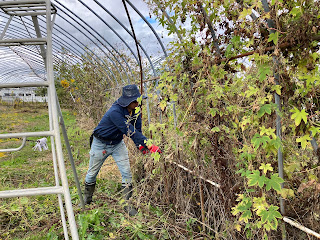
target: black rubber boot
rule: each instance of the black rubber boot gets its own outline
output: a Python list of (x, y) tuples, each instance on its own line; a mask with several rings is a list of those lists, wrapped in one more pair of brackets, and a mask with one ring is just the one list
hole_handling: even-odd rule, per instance
[(90, 204), (92, 202), (92, 198), (95, 188), (96, 183), (91, 183), (89, 184), (85, 182), (84, 198), (84, 203), (86, 204)]
[(124, 208), (124, 209), (129, 215), (130, 216), (134, 216), (138, 213), (135, 207), (131, 206), (128, 202), (132, 195), (132, 184), (125, 184), (123, 183), (121, 188), (122, 190), (122, 196), (123, 198), (126, 202)]

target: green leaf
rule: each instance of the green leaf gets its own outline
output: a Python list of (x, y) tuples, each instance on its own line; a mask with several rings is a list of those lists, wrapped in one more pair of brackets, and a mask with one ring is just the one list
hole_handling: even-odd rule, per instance
[(178, 99), (178, 95), (175, 93), (176, 94), (172, 94), (170, 97), (171, 101), (175, 101), (175, 103)]
[(269, 150), (276, 154), (276, 153), (281, 146), (282, 148), (282, 143), (280, 138), (274, 138), (276, 139), (271, 139), (268, 143), (268, 147), (267, 145), (266, 150)]
[(11, 205), (10, 209), (11, 211), (18, 212), (20, 209), (18, 205), (16, 204), (12, 204), (14, 205)]
[(217, 127), (212, 128), (211, 131), (214, 132), (219, 132), (220, 130), (220, 128), (216, 126)]
[(294, 109), (293, 109), (289, 111), (294, 113), (293, 115), (292, 113), (291, 119), (294, 119), (296, 127), (297, 126), (301, 123), (302, 119), (305, 123), (307, 123), (307, 119), (308, 113), (305, 112), (305, 109), (304, 109), (300, 111), (295, 106)]
[(266, 223), (265, 227), (267, 230), (271, 228), (271, 229), (276, 230), (278, 225), (278, 221), (277, 218), (282, 218), (282, 216), (279, 211), (276, 211), (280, 208), (279, 207), (272, 205), (271, 205), (268, 210), (262, 210), (260, 213), (260, 215), (262, 223)]
[(292, 9), (290, 12), (291, 15), (295, 17), (299, 17), (302, 13), (302, 11), (300, 7), (301, 6), (297, 6), (293, 8)]
[(252, 153), (244, 152), (240, 154), (240, 159), (244, 159), (248, 161), (252, 161), (252, 159), (254, 159), (256, 155), (257, 154)]
[(280, 97), (281, 93), (281, 86), (279, 85), (275, 85), (271, 87), (271, 90), (276, 92)]
[(262, 163), (260, 167), (258, 168), (262, 170), (264, 174), (266, 174), (268, 170), (272, 172), (273, 170), (273, 168), (270, 163), (266, 164)]
[(262, 81), (264, 81), (266, 78), (268, 74), (269, 76), (272, 72), (270, 66), (267, 64), (262, 64), (264, 65), (260, 65), (258, 69), (259, 80)]
[(260, 171), (256, 170), (254, 170), (252, 174), (250, 174), (247, 178), (249, 179), (248, 184), (248, 186), (254, 186), (258, 185), (261, 189), (264, 186), (265, 182), (267, 179), (265, 176), (261, 176), (260, 173)]
[(137, 100), (139, 104), (140, 105), (142, 101), (142, 96), (143, 98), (142, 94), (141, 96), (137, 98)]
[(163, 100), (159, 103), (159, 107), (160, 107), (162, 111), (164, 111), (167, 105), (167, 102), (164, 100)]
[(246, 91), (245, 92), (246, 97), (249, 97), (253, 95), (257, 95), (256, 94), (259, 90), (259, 88), (255, 88), (251, 86), (248, 87), (250, 88)]
[(225, 53), (226, 57), (230, 57), (232, 53), (233, 44), (229, 44), (226, 49)]
[(159, 162), (160, 158), (160, 154), (157, 152), (150, 154), (153, 156), (155, 164), (157, 162)]
[(246, 170), (242, 168), (242, 169), (239, 170), (235, 173), (239, 174), (240, 173), (242, 177), (246, 177), (250, 175), (252, 172), (250, 170)]
[(252, 214), (251, 210), (245, 210), (241, 216), (239, 217), (239, 221), (245, 221), (243, 222), (248, 223), (248, 220), (252, 218)]
[(320, 133), (320, 128), (318, 127), (316, 127), (312, 126), (309, 130), (311, 133), (312, 137), (313, 137), (318, 133)]
[(256, 149), (261, 145), (264, 149), (267, 145), (267, 142), (271, 140), (270, 139), (268, 136), (260, 136), (260, 134), (256, 133), (252, 139), (251, 141), (255, 149)]
[(276, 45), (277, 45), (279, 36), (279, 32), (273, 32), (275, 33), (270, 33), (268, 40), (268, 42), (274, 41), (272, 42)]
[(266, 104), (264, 105), (259, 109), (258, 114), (257, 114), (260, 119), (265, 113), (266, 113), (270, 115), (271, 115), (272, 109), (273, 109), (273, 105), (271, 104)]
[(209, 111), (209, 112), (213, 118), (215, 116), (218, 110), (215, 108), (211, 108)]
[(266, 233), (264, 233), (264, 240), (268, 240), (268, 237)]
[(277, 175), (279, 174), (272, 174), (270, 179), (266, 178), (266, 190), (268, 191), (272, 188), (277, 191), (281, 191), (281, 185), (279, 185), (285, 181)]

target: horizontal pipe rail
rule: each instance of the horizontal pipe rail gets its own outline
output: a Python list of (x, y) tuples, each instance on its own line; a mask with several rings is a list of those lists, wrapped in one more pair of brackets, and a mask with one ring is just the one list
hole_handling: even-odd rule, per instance
[(54, 187), (50, 187), (36, 188), (24, 189), (14, 190), (0, 191), (0, 198), (18, 197), (29, 196), (41, 195), (54, 194), (63, 194), (64, 192), (63, 187), (61, 186), (56, 186)]
[(318, 238), (319, 240), (320, 238), (320, 234), (315, 232), (312, 230), (302, 225), (297, 222), (290, 219), (286, 217), (283, 217), (283, 221), (301, 230), (306, 233), (314, 236)]
[(29, 137), (48, 136), (55, 136), (55, 135), (54, 131), (41, 131), (37, 132), (32, 132), (16, 133), (12, 133), (0, 134), (0, 139), (13, 138)]
[[(20, 13), (14, 12), (10, 12), (12, 11), (8, 12), (7, 13), (7, 14), (17, 16), (35, 16), (42, 15), (46, 15), (46, 12), (45, 11), (33, 12), (25, 12), (25, 11)], [(29, 9), (32, 10), (34, 9)]]
[[(37, 11), (41, 10), (42, 11), (47, 9), (41, 5), (38, 6), (32, 5), (28, 6), (24, 6), (27, 7), (31, 7), (27, 9), (27, 10), (30, 10)], [(26, 9), (22, 9), (21, 7), (23, 6), (20, 6), (15, 8), (11, 7), (10, 8), (9, 10), (15, 12), (25, 12), (26, 10)], [(5, 8), (4, 6), (3, 8)]]
[(0, 2), (0, 7), (7, 6), (17, 5), (28, 4), (44, 4), (46, 3), (45, 0), (22, 0), (18, 1), (8, 1)]
[(13, 152), (21, 150), (25, 145), (26, 143), (27, 138), (25, 137), (24, 136), (23, 141), (20, 147), (16, 148), (6, 149), (0, 149), (0, 152)]
[[(34, 4), (30, 3), (32, 4), (25, 4), (19, 5), (19, 8), (17, 9), (22, 10), (21, 8), (30, 7), (38, 7), (36, 8), (41, 7), (45, 6), (42, 4), (37, 4), (39, 5)], [(4, 5), (0, 6), (2, 8), (9, 8), (11, 9), (18, 6), (16, 5)]]
[(48, 87), (48, 82), (44, 81), (40, 81), (38, 82), (28, 82), (22, 83), (24, 82), (20, 83), (10, 83), (0, 84), (0, 88), (10, 88), (27, 87)]
[(27, 44), (31, 43), (40, 44), (46, 44), (47, 40), (46, 38), (24, 38), (22, 39), (8, 39), (0, 40), (0, 44), (6, 44), (15, 43), (19, 43), (23, 44), (21, 43)]

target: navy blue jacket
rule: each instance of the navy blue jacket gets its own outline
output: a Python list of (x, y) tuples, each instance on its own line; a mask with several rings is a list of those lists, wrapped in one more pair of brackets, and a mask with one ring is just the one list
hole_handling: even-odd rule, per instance
[(123, 138), (124, 134), (130, 137), (138, 148), (140, 144), (146, 148), (145, 140), (148, 139), (142, 134), (141, 127), (142, 123), (141, 118), (141, 113), (135, 114), (134, 112), (131, 117), (126, 107), (120, 106), (116, 100), (111, 107), (105, 114), (98, 125), (94, 130), (93, 135), (108, 145), (114, 145), (120, 143)]

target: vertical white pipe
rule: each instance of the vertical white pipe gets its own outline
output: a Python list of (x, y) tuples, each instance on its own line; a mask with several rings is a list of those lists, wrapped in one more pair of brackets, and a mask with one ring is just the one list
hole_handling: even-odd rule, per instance
[(58, 112), (57, 103), (55, 99), (56, 93), (53, 70), (52, 42), (52, 28), (53, 28), (51, 20), (51, 0), (46, 0), (46, 9), (47, 15), (46, 13), (47, 35), (47, 76), (49, 87), (48, 95), (50, 99), (52, 108), (52, 115), (53, 127), (55, 131), (56, 147), (57, 156), (60, 173), (62, 185), (64, 192), (65, 203), (71, 232), (72, 239), (77, 240), (79, 239), (78, 233), (71, 200), (66, 172), (66, 170), (63, 156), (61, 140), (59, 127)]
[[(51, 141), (51, 145), (53, 161), (54, 172), (55, 178), (55, 182), (56, 186), (60, 186), (60, 184), (58, 172), (57, 160), (55, 148), (55, 144), (54, 137), (52, 136), (50, 137)], [(58, 199), (63, 228), (64, 232), (64, 236), (66, 240), (68, 240), (69, 239), (68, 234), (68, 230), (65, 216), (63, 203), (61, 194), (58, 194)], [(49, 121), (50, 131), (54, 130), (53, 129), (52, 113), (52, 109), (50, 100), (52, 99), (48, 98), (48, 103), (49, 117)]]

